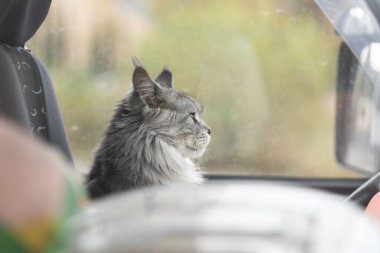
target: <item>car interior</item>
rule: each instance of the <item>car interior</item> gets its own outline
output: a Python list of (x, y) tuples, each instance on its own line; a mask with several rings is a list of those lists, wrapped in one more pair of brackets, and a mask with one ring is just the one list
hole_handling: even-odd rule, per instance
[[(28, 1), (10, 1), (2, 2), (1, 11), (0, 35), (1, 47), (1, 70), (2, 76), (1, 81), (1, 113), (24, 128), (61, 150), (65, 157), (72, 162), (73, 160), (54, 91), (48, 71), (32, 52), (32, 49), (25, 47), (26, 43), (37, 31), (47, 15), (51, 1), (47, 0), (39, 0), (39, 4)], [(225, 176), (211, 175), (207, 178), (212, 181), (217, 180), (270, 181), (320, 189), (341, 194), (347, 196), (360, 186), (365, 179), (318, 179), (275, 177), (233, 176)], [(46, 114), (41, 111), (46, 110)]]
[(28, 132), (40, 137), (47, 142), (59, 149), (68, 161), (72, 161), (72, 156), (63, 125), (60, 113), (51, 81), (47, 70), (43, 64), (31, 52), (24, 44), (33, 36), (44, 20), (48, 12), (51, 1), (42, 0), (37, 2), (33, 1), (2, 1), (0, 7), (1, 11), (0, 34), (1, 56), (1, 93), (0, 105), (1, 114), (18, 124)]
[[(65, 130), (51, 79), (49, 75), (49, 71), (33, 52), (33, 48), (26, 47), (27, 41), (35, 34), (47, 16), (51, 0), (12, 0), (0, 2), (0, 115), (19, 125), (27, 132), (43, 140), (58, 149), (68, 161), (74, 164), (73, 157)], [(355, 203), (365, 208), (371, 199), (380, 189), (380, 173), (376, 173), (368, 178), (350, 179), (304, 178), (267, 176), (207, 175), (208, 180), (212, 182), (236, 182), (247, 183), (268, 182), (275, 185), (287, 185), (317, 189), (343, 196), (347, 201)], [(339, 54), (339, 60), (337, 84), (337, 90), (349, 89), (344, 85), (349, 82), (348, 78), (355, 78), (355, 73), (351, 75), (353, 66), (358, 66), (358, 61), (347, 45), (342, 41)], [(380, 8), (380, 3), (373, 1), (368, 1), (373, 8)], [(338, 121), (346, 115), (338, 113)], [(343, 137), (338, 134), (336, 138), (339, 143)], [(337, 157), (342, 157), (342, 153), (338, 150)], [(338, 105), (343, 102), (338, 100)], [(377, 16), (380, 16), (380, 11)]]

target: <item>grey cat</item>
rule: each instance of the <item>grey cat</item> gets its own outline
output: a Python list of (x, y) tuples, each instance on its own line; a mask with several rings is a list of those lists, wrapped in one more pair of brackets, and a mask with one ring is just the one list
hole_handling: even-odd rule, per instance
[(138, 60), (134, 59), (135, 68), (132, 76), (133, 89), (121, 102), (117, 107), (103, 139), (96, 153), (93, 165), (88, 177), (88, 187), (89, 193), (92, 198), (100, 197), (110, 193), (159, 184), (164, 185), (183, 182), (188, 183), (202, 183), (204, 180), (199, 168), (191, 159), (198, 158), (204, 153), (210, 140), (211, 130), (200, 117), (203, 109), (200, 103), (192, 97), (174, 89), (172, 85), (172, 73), (165, 67), (156, 79), (152, 80), (145, 68)]

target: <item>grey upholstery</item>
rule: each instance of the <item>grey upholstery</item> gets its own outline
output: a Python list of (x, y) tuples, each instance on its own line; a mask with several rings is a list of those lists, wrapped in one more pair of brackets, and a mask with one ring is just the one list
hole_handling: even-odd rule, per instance
[(46, 16), (50, 6), (51, 0), (0, 0), (0, 115), (5, 117), (18, 124), (27, 131), (39, 137), (48, 143), (59, 149), (69, 161), (72, 161), (72, 157), (51, 81), (45, 66), (32, 54), (30, 50), (25, 48), (25, 44), (34, 34), (42, 23)]

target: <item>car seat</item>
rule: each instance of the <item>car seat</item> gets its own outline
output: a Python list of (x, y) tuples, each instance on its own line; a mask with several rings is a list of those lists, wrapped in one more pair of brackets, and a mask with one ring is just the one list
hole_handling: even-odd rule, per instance
[(26, 130), (60, 150), (68, 161), (73, 161), (69, 145), (67, 139), (50, 77), (44, 65), (33, 55), (31, 50), (26, 46), (26, 42), (33, 36), (46, 18), (52, 0), (2, 0), (0, 3), (0, 116), (5, 117), (19, 125)]

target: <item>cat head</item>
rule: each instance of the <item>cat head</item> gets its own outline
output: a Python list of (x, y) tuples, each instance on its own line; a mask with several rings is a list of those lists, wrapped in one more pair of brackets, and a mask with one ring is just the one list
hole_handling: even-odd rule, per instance
[(132, 78), (133, 87), (135, 96), (140, 98), (136, 100), (141, 104), (141, 110), (143, 121), (143, 128), (148, 132), (155, 135), (173, 147), (185, 157), (192, 158), (198, 158), (203, 154), (210, 141), (211, 130), (201, 118), (203, 108), (197, 100), (190, 96), (173, 88), (172, 73), (166, 66), (154, 81), (140, 62), (135, 59), (133, 60), (135, 67)]

